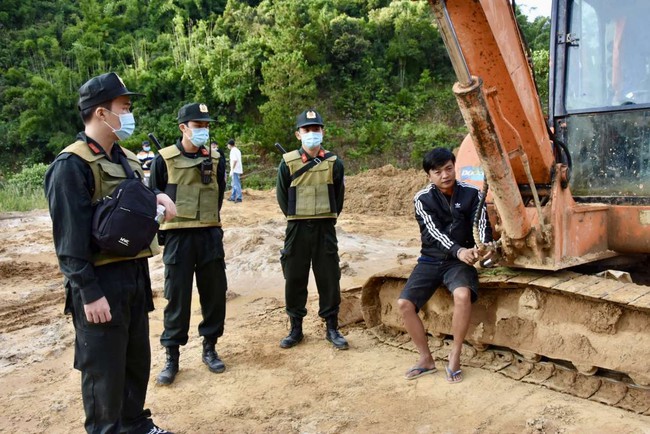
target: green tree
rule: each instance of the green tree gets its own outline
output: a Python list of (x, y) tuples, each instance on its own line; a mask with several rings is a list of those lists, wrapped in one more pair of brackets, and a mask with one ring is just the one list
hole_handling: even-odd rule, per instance
[(294, 51), (277, 54), (262, 64), (262, 73), (264, 81), (260, 88), (268, 100), (260, 106), (260, 111), (264, 118), (263, 126), (266, 137), (271, 139), (266, 145), (270, 147), (275, 141), (286, 142), (293, 140), (290, 133), (293, 129), (294, 116), (304, 109), (316, 105), (317, 101), (318, 91), (316, 86), (315, 79), (321, 72), (318, 68), (310, 67), (300, 51)]

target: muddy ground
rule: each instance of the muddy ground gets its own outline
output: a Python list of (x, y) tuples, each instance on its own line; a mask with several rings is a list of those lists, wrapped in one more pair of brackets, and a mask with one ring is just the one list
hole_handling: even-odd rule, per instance
[[(159, 344), (165, 300), (162, 296), (163, 268), (160, 255), (149, 260), (157, 310), (151, 313), (152, 371), (147, 403), (158, 425), (182, 433), (650, 433), (650, 417), (519, 382), (490, 371), (464, 367), (465, 379), (461, 384), (448, 385), (441, 373), (406, 382), (402, 374), (417, 360), (416, 354), (381, 344), (360, 322), (342, 328), (351, 345), (350, 351), (337, 351), (325, 340), (323, 324), (317, 316), (317, 295), (311, 282), (305, 342), (287, 351), (277, 345), (289, 328), (283, 308), (283, 283), (279, 260), (285, 225), (272, 192), (246, 191), (242, 204), (225, 202), (222, 212), (229, 285), (226, 331), (217, 348), (228, 369), (222, 374), (210, 374), (200, 360), (200, 340), (195, 329), (200, 321), (199, 297), (194, 298), (190, 341), (181, 351), (181, 371), (172, 387), (155, 386), (155, 377), (164, 364), (164, 353)], [(62, 280), (53, 250), (50, 219), (46, 210), (0, 215), (0, 423), (0, 433), (81, 433), (83, 421), (79, 372), (72, 368), (74, 335), (70, 319), (64, 316)], [(338, 224), (343, 289), (361, 284), (371, 274), (414, 261), (419, 249), (419, 237), (411, 206), (412, 194), (425, 184), (424, 174), (414, 171), (399, 171), (389, 166), (347, 180), (348, 202)]]

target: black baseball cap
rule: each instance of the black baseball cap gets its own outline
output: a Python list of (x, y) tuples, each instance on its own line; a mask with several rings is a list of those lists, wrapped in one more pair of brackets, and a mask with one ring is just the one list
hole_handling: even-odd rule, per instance
[(181, 107), (178, 113), (178, 122), (179, 124), (191, 121), (199, 121), (214, 122), (215, 120), (210, 117), (208, 109), (206, 104), (200, 103), (191, 103), (185, 105)]
[(312, 109), (308, 109), (299, 114), (296, 119), (296, 129), (309, 125), (318, 125), (322, 127), (324, 126), (322, 118), (320, 114), (316, 110)]
[(81, 111), (98, 105), (104, 102), (112, 100), (120, 96), (127, 95), (143, 95), (139, 93), (129, 91), (126, 87), (122, 79), (115, 72), (110, 72), (91, 78), (79, 88), (79, 94), (78, 109)]

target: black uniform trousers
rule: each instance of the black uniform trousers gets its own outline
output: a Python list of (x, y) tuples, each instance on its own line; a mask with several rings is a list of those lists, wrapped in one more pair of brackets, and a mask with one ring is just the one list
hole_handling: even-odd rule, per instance
[(319, 297), (319, 316), (324, 318), (338, 314), (340, 303), (340, 275), (338, 248), (335, 225), (336, 219), (313, 219), (309, 220), (289, 220), (286, 229), (284, 248), (281, 253), (281, 262), (285, 280), (285, 295), (286, 311), (290, 317), (304, 317), (307, 313), (306, 306), (308, 295), (308, 285), (310, 264), (313, 270)]
[(72, 313), (76, 335), (74, 367), (81, 371), (82, 397), (86, 417), (85, 428), (88, 433), (147, 433), (153, 426), (150, 411), (144, 407), (150, 371), (151, 356), (149, 338), (149, 322), (148, 313), (153, 307), (147, 259), (135, 259), (95, 267), (95, 272), (100, 286), (111, 308), (112, 321), (102, 324), (89, 323), (86, 319), (81, 295), (67, 287), (67, 297), (66, 310)]
[(194, 273), (196, 280), (203, 319), (198, 327), (199, 335), (216, 342), (217, 338), (223, 335), (225, 318), (227, 282), (225, 271), (223, 240), (223, 230), (219, 227), (179, 229), (165, 231), (165, 243), (163, 255), (165, 271), (164, 296), (169, 301), (164, 311), (164, 330), (160, 339), (162, 345), (166, 347), (183, 345), (187, 344), (191, 312), (191, 303)]

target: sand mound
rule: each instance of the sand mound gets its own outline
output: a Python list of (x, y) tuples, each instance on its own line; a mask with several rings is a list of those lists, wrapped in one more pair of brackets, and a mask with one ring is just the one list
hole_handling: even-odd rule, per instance
[(404, 170), (398, 169), (391, 165), (387, 165), (380, 168), (370, 170), (354, 176), (346, 177), (346, 192), (344, 208), (344, 212), (376, 215), (403, 216), (413, 214), (413, 196), (427, 184), (426, 174), (421, 170), (412, 169)]

